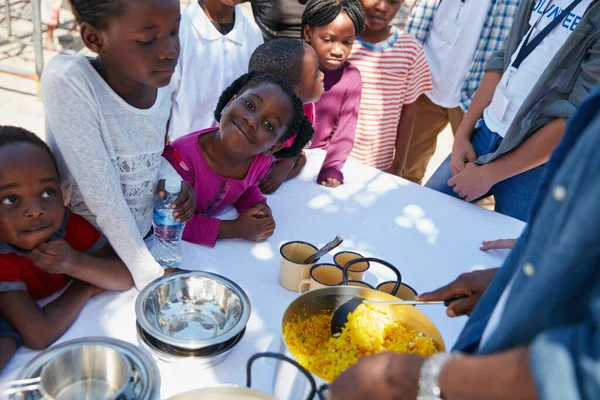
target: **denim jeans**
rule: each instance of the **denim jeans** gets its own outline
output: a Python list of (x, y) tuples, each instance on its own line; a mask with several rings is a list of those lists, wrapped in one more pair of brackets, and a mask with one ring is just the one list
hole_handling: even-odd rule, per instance
[[(546, 163), (537, 167), (502, 181), (493, 186), (483, 198), (493, 195), (496, 203), (495, 211), (518, 219), (523, 221), (527, 221), (531, 205), (535, 197), (544, 172)], [(502, 141), (502, 137), (490, 130), (482, 119), (470, 140), (478, 157), (495, 152)], [(432, 176), (425, 186), (440, 192), (459, 198), (459, 197), (447, 183), (452, 176), (450, 165), (450, 157), (449, 155)]]

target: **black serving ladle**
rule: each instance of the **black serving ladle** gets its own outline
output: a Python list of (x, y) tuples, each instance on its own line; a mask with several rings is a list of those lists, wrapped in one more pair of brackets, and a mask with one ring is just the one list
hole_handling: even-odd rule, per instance
[[(452, 302), (469, 296), (463, 295), (459, 295), (443, 301), (436, 301), (424, 302), (412, 300), (407, 301), (403, 300), (391, 301), (376, 301), (364, 299), (360, 297), (355, 296), (342, 304), (334, 311), (330, 325), (332, 337), (338, 337), (341, 333), (343, 328), (348, 321), (348, 315), (356, 310), (359, 305), (363, 303), (367, 304), (388, 305), (421, 305), (442, 304), (448, 307)], [(347, 271), (355, 262), (368, 261), (379, 263), (389, 268), (396, 273), (398, 279), (391, 293), (396, 293), (401, 281), (401, 276), (398, 270), (390, 264), (382, 260), (373, 258), (359, 258), (349, 262), (344, 268), (344, 285), (347, 285)]]

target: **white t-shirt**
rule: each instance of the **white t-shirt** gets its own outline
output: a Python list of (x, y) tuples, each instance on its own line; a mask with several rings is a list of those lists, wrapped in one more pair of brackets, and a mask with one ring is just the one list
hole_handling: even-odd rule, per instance
[(70, 191), (69, 207), (74, 212), (82, 216), (101, 231), (131, 272), (136, 285), (140, 289), (164, 273), (148, 250), (143, 239), (151, 228), (155, 191), (159, 178), (174, 177), (180, 179), (177, 173), (161, 155), (164, 149), (166, 126), (171, 106), (168, 87), (158, 89), (155, 103), (150, 109), (138, 109), (125, 102), (104, 80), (92, 66), (89, 59), (81, 55), (71, 56), (57, 56), (50, 61), (44, 72), (42, 80), (42, 93), (45, 110), (47, 140), (56, 158), (65, 189)]
[(426, 94), (433, 103), (446, 108), (454, 108), (460, 105), (460, 92), (469, 71), (490, 6), (492, 0), (465, 0), (463, 4), (462, 0), (445, 0), (440, 3), (433, 19), (430, 32), (424, 44), (424, 50), (431, 72), (433, 83), (433, 90)]
[(245, 17), (239, 6), (235, 6), (235, 21), (233, 29), (226, 35), (222, 35), (214, 26), (196, 0), (183, 12), (180, 27), (180, 52), (178, 64), (170, 84), (173, 102), (173, 109), (169, 132), (171, 142), (177, 138), (196, 131), (216, 126), (213, 114), (221, 93), (236, 79), (248, 71), (249, 60), (253, 52), (263, 41), (262, 33), (256, 24)]
[(506, 287), (498, 301), (490, 317), (480, 340), (479, 348), (482, 348), (496, 330), (497, 329), (505, 307), (511, 290), (517, 277), (517, 273), (515, 273), (508, 285)]
[[(484, 111), (484, 120), (490, 130), (504, 137), (522, 104), (544, 71), (572, 31), (575, 29), (592, 0), (583, 0), (553, 29), (521, 64), (518, 70), (514, 71), (512, 67), (505, 72), (496, 90), (491, 104)], [(532, 27), (540, 18), (539, 23), (534, 27), (530, 39), (531, 40), (553, 20), (567, 7), (571, 4), (573, 0), (538, 0), (531, 15), (529, 23)], [(525, 37), (511, 59), (511, 66), (523, 45)], [(506, 99), (510, 99), (506, 105)]]

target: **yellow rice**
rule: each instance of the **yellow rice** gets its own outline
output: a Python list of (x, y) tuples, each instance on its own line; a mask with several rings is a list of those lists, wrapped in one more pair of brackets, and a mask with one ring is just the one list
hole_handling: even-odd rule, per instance
[(299, 315), (284, 327), (284, 334), (285, 342), (296, 359), (301, 365), (326, 381), (331, 382), (345, 370), (354, 364), (360, 357), (387, 351), (416, 354), (427, 357), (437, 353), (437, 348), (432, 338), (392, 319), (383, 309), (379, 309), (362, 303), (355, 311), (348, 316), (348, 321), (339, 337), (333, 339), (330, 332), (331, 313), (327, 312), (303, 319)]

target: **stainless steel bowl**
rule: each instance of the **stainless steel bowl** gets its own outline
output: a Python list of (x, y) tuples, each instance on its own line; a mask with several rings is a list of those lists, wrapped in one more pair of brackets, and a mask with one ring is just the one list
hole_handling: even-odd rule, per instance
[[(53, 347), (41, 353), (29, 362), (17, 375), (17, 380), (34, 380), (42, 376), (44, 367), (49, 367), (54, 360), (74, 351), (80, 347), (101, 346), (108, 347), (117, 351), (130, 363), (135, 377), (135, 382), (127, 387), (126, 393), (118, 397), (121, 400), (158, 400), (160, 389), (160, 375), (156, 364), (148, 354), (139, 347), (130, 343), (107, 337), (90, 337), (69, 341)], [(48, 395), (44, 398), (41, 390), (28, 391), (16, 389), (10, 398), (16, 400), (41, 400), (52, 400)], [(86, 399), (83, 395), (76, 399)]]
[(136, 301), (136, 313), (138, 324), (146, 334), (166, 344), (185, 349), (195, 350), (223, 343), (239, 334), (246, 327), (251, 311), (250, 302), (244, 291), (231, 280), (213, 273), (196, 271), (172, 274), (157, 279), (140, 292)]
[(127, 388), (133, 386), (135, 379), (130, 362), (117, 350), (109, 346), (97, 345), (87, 345), (78, 347), (58, 355), (43, 367), (41, 377), (41, 386), (48, 395), (57, 400), (99, 400), (116, 399), (125, 394)]
[(140, 344), (159, 360), (167, 363), (176, 364), (186, 363), (192, 361), (194, 368), (210, 368), (220, 363), (232, 352), (234, 348), (244, 336), (245, 330), (222, 344), (210, 346), (199, 350), (193, 350), (183, 349), (163, 343), (145, 333), (138, 323), (137, 327), (138, 335)]

